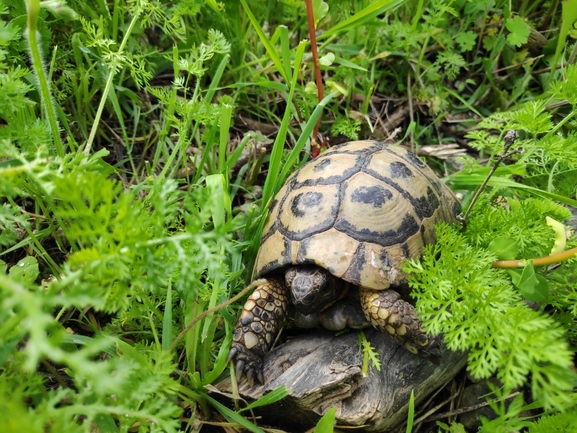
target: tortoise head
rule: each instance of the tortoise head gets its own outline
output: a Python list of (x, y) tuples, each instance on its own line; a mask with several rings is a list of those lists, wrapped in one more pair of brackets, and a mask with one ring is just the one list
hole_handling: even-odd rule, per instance
[(285, 280), (286, 284), (289, 289), (294, 306), (301, 314), (308, 315), (314, 312), (322, 311), (346, 294), (346, 283), (330, 274), (327, 270), (317, 266), (303, 266), (299, 266), (288, 268), (285, 273)]

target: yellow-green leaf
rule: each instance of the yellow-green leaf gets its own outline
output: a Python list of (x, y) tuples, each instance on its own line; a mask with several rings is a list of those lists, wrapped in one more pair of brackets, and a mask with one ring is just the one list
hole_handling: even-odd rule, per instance
[(552, 249), (550, 254), (554, 254), (559, 253), (565, 250), (566, 243), (567, 237), (565, 226), (563, 224), (548, 216), (546, 216), (546, 221), (548, 226), (552, 227), (555, 233), (554, 241), (554, 245)]

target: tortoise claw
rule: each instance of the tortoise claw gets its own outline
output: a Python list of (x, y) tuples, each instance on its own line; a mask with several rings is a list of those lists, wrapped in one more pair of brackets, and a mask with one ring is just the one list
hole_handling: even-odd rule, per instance
[(236, 355), (238, 353), (238, 349), (236, 347), (232, 347), (227, 357), (227, 363), (231, 361)]
[(234, 359), (235, 363), (235, 374), (237, 381), (240, 381), (243, 374), (246, 376), (251, 387), (254, 386), (255, 376), (259, 383), (264, 384), (264, 377), (262, 369), (263, 367), (263, 360), (245, 347), (240, 343), (234, 342), (229, 353), (228, 358), (229, 361)]
[(238, 382), (241, 378), (244, 371), (245, 366), (245, 362), (241, 359), (239, 359), (236, 364), (235, 373), (236, 371), (236, 378)]
[(255, 372), (253, 369), (249, 369), (246, 374), (249, 384), (252, 388), (254, 386), (254, 382)]
[(442, 356), (441, 351), (441, 347), (440, 342), (438, 337), (432, 337), (430, 344), (426, 347), (422, 348), (419, 355), (437, 365), (439, 364)]

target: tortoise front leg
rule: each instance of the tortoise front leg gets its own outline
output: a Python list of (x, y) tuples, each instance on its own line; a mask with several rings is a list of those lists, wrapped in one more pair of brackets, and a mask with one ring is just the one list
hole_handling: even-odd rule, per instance
[(428, 336), (422, 328), (422, 324), (413, 305), (401, 299), (400, 294), (393, 290), (378, 291), (360, 288), (360, 301), (367, 320), (377, 329), (388, 332), (406, 349), (413, 353), (437, 363), (440, 357), (439, 343), (436, 338)]
[(289, 297), (284, 278), (273, 277), (266, 280), (256, 288), (247, 300), (236, 326), (233, 336), (233, 341), (227, 360), (235, 359), (237, 381), (244, 371), (251, 385), (253, 385), (255, 376), (260, 383), (265, 383), (262, 370), (264, 357), (271, 347), (280, 323), (284, 319), (289, 303)]

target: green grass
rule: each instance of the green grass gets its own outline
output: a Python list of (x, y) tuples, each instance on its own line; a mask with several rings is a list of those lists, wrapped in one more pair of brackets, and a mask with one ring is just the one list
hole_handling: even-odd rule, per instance
[[(514, 386), (528, 386), (549, 415), (531, 426), (531, 432), (569, 416), (574, 400), (571, 362), (576, 334), (575, 258), (553, 270), (524, 270), (522, 280), (489, 266), (497, 258), (490, 244), (495, 237), (507, 238), (522, 259), (549, 255), (556, 234), (545, 222), (545, 215), (563, 222), (569, 215), (558, 203), (576, 206), (577, 170), (576, 145), (577, 70), (575, 66), (574, 1), (439, 1), (361, 0), (328, 2), (328, 12), (318, 20), (318, 46), (326, 98), (317, 100), (303, 1), (127, 1), (0, 2), (0, 411), (0, 431), (88, 431), (93, 425), (103, 431), (194, 431), (193, 425), (219, 413), (229, 422), (262, 432), (245, 417), (209, 397), (204, 388), (229, 374), (226, 358), (241, 301), (228, 302), (250, 282), (251, 269), (268, 205), (286, 178), (310, 157), (310, 136), (319, 118), (321, 135), (332, 143), (358, 138), (387, 139), (395, 127), (415, 151), (427, 144), (457, 144), (471, 156), (460, 160), (458, 173), (447, 160), (428, 160), (464, 198), (464, 207), (503, 151), (503, 136), (509, 129), (519, 130), (521, 151), (504, 159), (482, 193), (463, 234), (444, 230), (438, 249), (458, 245), (462, 255), (443, 258), (459, 262), (438, 267), (434, 250), (412, 269), (420, 310), (432, 330), (445, 332), (450, 347), (471, 350), (469, 370), (479, 378), (496, 374), (506, 386), (494, 393), (501, 398)], [(499, 418), (483, 428), (511, 431), (531, 424), (521, 418), (522, 400), (515, 406), (494, 405)], [(538, 312), (526, 309), (524, 298), (537, 291), (544, 297)], [(451, 318), (437, 307), (458, 300), (462, 303)], [(473, 335), (478, 326), (495, 336), (495, 345)], [(284, 395), (282, 390), (255, 405), (265, 404)], [(515, 352), (505, 350), (513, 341), (524, 341)], [(405, 115), (385, 126), (398, 110)], [(435, 286), (440, 292), (418, 289)], [(497, 301), (486, 303), (487, 293)]]

